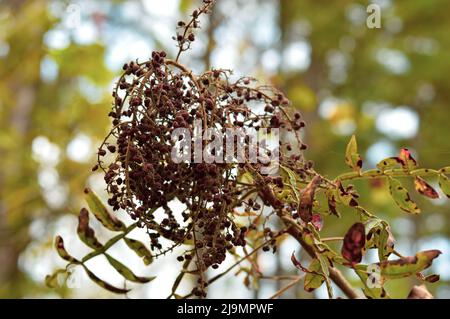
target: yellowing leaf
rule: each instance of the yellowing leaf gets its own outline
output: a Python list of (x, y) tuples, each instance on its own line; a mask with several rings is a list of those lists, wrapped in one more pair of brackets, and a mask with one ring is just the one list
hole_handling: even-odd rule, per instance
[(311, 292), (318, 288), (322, 285), (325, 280), (325, 276), (321, 273), (321, 264), (319, 260), (315, 258), (311, 262), (308, 268), (308, 272), (306, 274), (304, 282), (304, 287), (305, 291), (310, 292)]
[(348, 166), (352, 168), (354, 170), (359, 172), (361, 170), (362, 166), (362, 159), (360, 155), (358, 154), (357, 149), (357, 144), (355, 135), (353, 135), (350, 141), (347, 146), (346, 151), (345, 160)]
[(386, 261), (379, 263), (381, 270), (381, 275), (386, 278), (390, 279), (394, 279), (406, 277), (416, 274), (431, 266), (434, 259), (438, 257), (442, 253), (438, 250), (429, 250), (425, 251), (419, 252), (414, 256), (411, 256), (402, 258), (395, 260)]
[(425, 196), (430, 198), (435, 199), (439, 198), (439, 195), (434, 188), (430, 185), (422, 178), (418, 176), (416, 176), (414, 182), (416, 191)]
[(439, 179), (439, 185), (443, 193), (449, 198), (450, 198), (450, 182), (449, 178), (445, 175), (444, 174), (440, 174)]
[(390, 229), (390, 228), (391, 227), (384, 222), (383, 225), (384, 226), (381, 231), (379, 236), (378, 243), (378, 252), (379, 260), (382, 261), (386, 260), (394, 250), (395, 239)]
[(400, 208), (406, 212), (414, 214), (417, 214), (421, 212), (419, 208), (415, 202), (411, 198), (408, 192), (397, 179), (389, 178), (390, 188), (390, 192), (392, 197), (398, 206)]
[(124, 224), (114, 216), (110, 214), (106, 207), (103, 204), (96, 194), (90, 189), (86, 187), (85, 192), (86, 196), (86, 200), (91, 211), (98, 220), (108, 229), (114, 231), (122, 231), (126, 228)]
[(401, 163), (398, 157), (389, 157), (391, 158), (387, 158), (380, 161), (377, 165), (378, 168), (383, 171), (387, 169), (391, 169), (401, 165)]
[(106, 257), (108, 261), (124, 278), (133, 282), (144, 283), (150, 282), (151, 281), (157, 277), (141, 277), (136, 275), (126, 266), (108, 254), (105, 254)]
[(65, 260), (72, 263), (79, 263), (79, 261), (75, 258), (70, 255), (69, 254), (66, 250), (64, 246), (64, 242), (61, 236), (56, 236), (55, 241), (55, 247), (59, 256)]
[(153, 257), (151, 253), (143, 243), (134, 239), (132, 239), (125, 237), (124, 240), (128, 247), (134, 251), (138, 256), (143, 258), (143, 262), (147, 265), (148, 265), (153, 261)]
[(95, 234), (94, 230), (90, 227), (89, 226), (89, 213), (86, 208), (82, 208), (79, 214), (78, 221), (79, 221), (77, 229), (77, 232), (80, 239), (88, 246), (94, 249), (98, 249), (103, 247), (103, 246), (98, 240), (95, 235)]
[(110, 284), (99, 278), (93, 273), (84, 265), (83, 266), (83, 267), (85, 270), (90, 279), (96, 283), (96, 284), (105, 289), (114, 293), (123, 294), (124, 294), (130, 291), (130, 289), (124, 289), (115, 287)]
[(298, 191), (297, 186), (296, 176), (294, 172), (290, 169), (282, 165), (280, 165), (280, 168), (287, 173), (289, 180), (289, 185), (296, 198), (297, 202), (300, 200), (300, 195)]
[(416, 168), (417, 166), (417, 162), (412, 156), (409, 150), (405, 148), (403, 148), (400, 152), (398, 158), (400, 161), (402, 165), (405, 170), (410, 171)]

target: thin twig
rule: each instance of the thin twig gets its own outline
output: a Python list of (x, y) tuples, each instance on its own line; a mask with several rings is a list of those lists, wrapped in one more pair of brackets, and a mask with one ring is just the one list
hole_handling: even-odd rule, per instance
[(288, 290), (292, 287), (294, 286), (306, 276), (303, 275), (301, 276), (299, 276), (294, 280), (284, 287), (279, 290), (273, 295), (268, 299), (275, 299), (282, 295), (282, 294)]

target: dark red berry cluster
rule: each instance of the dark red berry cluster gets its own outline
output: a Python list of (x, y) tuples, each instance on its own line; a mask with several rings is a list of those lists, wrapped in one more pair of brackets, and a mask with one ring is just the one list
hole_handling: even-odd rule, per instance
[[(249, 160), (250, 144), (247, 137), (242, 137), (242, 142), (246, 145), (244, 154), (238, 154), (238, 148), (232, 150), (232, 157), (244, 156), (244, 162), (225, 161), (221, 163), (194, 162), (193, 154), (189, 160), (179, 163), (173, 162), (172, 153), (178, 141), (173, 139), (172, 133), (175, 129), (184, 128), (193, 136), (196, 122), (200, 121), (203, 129), (213, 128), (223, 133), (229, 128), (280, 129), (293, 136), (298, 149), (294, 150), (290, 142), (280, 142), (278, 161), (299, 174), (305, 174), (310, 164), (304, 161), (300, 151), (307, 147), (300, 141), (299, 131), (305, 126), (299, 113), (290, 110), (288, 101), (284, 95), (272, 87), (256, 85), (253, 79), (245, 77), (232, 81), (230, 71), (218, 69), (209, 70), (197, 76), (175, 60), (167, 59), (165, 52), (153, 52), (150, 59), (144, 62), (131, 61), (123, 66), (123, 72), (113, 92), (114, 103), (109, 115), (112, 119), (112, 127), (98, 151), (98, 163), (93, 170), (100, 168), (105, 172), (104, 178), (110, 195), (108, 203), (115, 210), (124, 209), (140, 226), (147, 229), (155, 256), (163, 254), (177, 246), (188, 243), (193, 245), (177, 260), (181, 261), (194, 259), (201, 273), (209, 267), (216, 268), (224, 261), (227, 252), (237, 246), (246, 246), (246, 233), (256, 229), (257, 225), (239, 226), (235, 221), (235, 211), (241, 207), (255, 211), (261, 209), (261, 203), (280, 209), (284, 204), (273, 194), (274, 188), (283, 189), (283, 177), (273, 178), (259, 173), (262, 166), (269, 166), (270, 162), (256, 163)], [(199, 10), (188, 25), (178, 23), (185, 31), (177, 40), (182, 51), (187, 43), (195, 39), (188, 31), (197, 27)], [(267, 227), (261, 230), (268, 243), (264, 250), (275, 247), (275, 239), (272, 231)], [(254, 177), (254, 183), (242, 184), (237, 178), (245, 172), (250, 172)], [(262, 203), (248, 199), (243, 193), (253, 192), (261, 196)], [(204, 295), (205, 281), (200, 277), (199, 287), (194, 293), (200, 296)], [(181, 211), (172, 211), (169, 204), (176, 200), (180, 202)], [(199, 12), (207, 12), (212, 1), (205, 1)], [(164, 247), (161, 238), (169, 239), (172, 243), (169, 247)], [(226, 149), (225, 141), (217, 151), (222, 152)]]

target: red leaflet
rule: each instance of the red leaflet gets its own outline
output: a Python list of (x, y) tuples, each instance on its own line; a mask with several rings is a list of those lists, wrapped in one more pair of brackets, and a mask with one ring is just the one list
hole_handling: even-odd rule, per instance
[(306, 273), (309, 272), (307, 268), (303, 267), (300, 262), (299, 262), (295, 256), (295, 252), (293, 252), (291, 256), (291, 260), (295, 267), (301, 270)]
[(363, 224), (358, 222), (351, 226), (344, 237), (342, 250), (341, 252), (343, 257), (347, 260), (352, 264), (356, 264), (361, 262), (365, 245), (366, 236), (365, 235), (365, 228)]

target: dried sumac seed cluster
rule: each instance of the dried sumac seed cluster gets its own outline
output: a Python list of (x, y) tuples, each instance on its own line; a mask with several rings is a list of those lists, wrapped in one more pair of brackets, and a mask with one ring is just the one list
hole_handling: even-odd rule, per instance
[[(262, 197), (262, 202), (278, 209), (284, 204), (272, 194), (274, 187), (283, 188), (283, 180), (279, 177), (271, 177), (259, 173), (261, 168), (271, 166), (271, 160), (263, 163), (249, 160), (252, 144), (247, 135), (232, 137), (244, 144), (244, 151), (234, 148), (231, 153), (231, 158), (243, 158), (242, 162), (230, 161), (215, 162), (195, 161), (195, 154), (191, 154), (187, 160), (179, 162), (172, 159), (182, 137), (177, 140), (173, 138), (174, 130), (181, 129), (193, 136), (199, 122), (202, 130), (214, 129), (222, 134), (228, 129), (253, 129), (259, 133), (262, 127), (269, 133), (277, 128), (294, 137), (288, 142), (279, 142), (275, 147), (279, 156), (275, 160), (304, 177), (312, 164), (304, 161), (301, 152), (307, 147), (301, 142), (299, 132), (305, 125), (299, 113), (289, 109), (290, 102), (282, 93), (270, 86), (256, 86), (256, 81), (248, 76), (231, 81), (232, 74), (227, 70), (217, 69), (209, 70), (198, 76), (177, 61), (168, 59), (165, 52), (154, 51), (146, 62), (131, 61), (123, 66), (123, 72), (113, 92), (114, 103), (109, 115), (112, 119), (112, 127), (98, 151), (98, 163), (92, 170), (103, 169), (109, 196), (108, 203), (115, 210), (123, 209), (142, 227), (147, 229), (155, 257), (188, 242), (194, 247), (178, 257), (180, 261), (195, 259), (198, 267), (202, 271), (209, 267), (216, 268), (225, 260), (227, 251), (237, 246), (245, 246), (248, 228), (235, 222), (235, 210), (244, 204), (245, 198), (242, 193), (253, 190)], [(191, 22), (178, 25), (186, 31), (178, 40), (181, 53), (187, 42), (195, 39), (188, 33), (197, 26), (198, 13), (194, 14)], [(244, 186), (237, 181), (242, 172), (252, 172), (255, 182)], [(172, 211), (168, 204), (176, 199), (183, 211)], [(200, 11), (207, 12), (211, 1), (204, 1), (204, 5)], [(226, 150), (226, 140), (223, 141), (216, 153)], [(203, 295), (205, 282), (201, 282), (197, 293)], [(165, 247), (161, 238), (168, 239), (173, 243)], [(259, 209), (261, 205), (255, 202), (250, 205), (252, 209)], [(275, 238), (267, 244), (275, 249)], [(273, 232), (267, 230), (265, 238), (273, 236)], [(196, 142), (187, 139), (194, 150)], [(256, 153), (267, 146), (259, 144)], [(272, 158), (271, 150), (267, 150), (267, 155)]]
[[(194, 163), (194, 154), (189, 162), (175, 163), (172, 159), (172, 150), (176, 145), (171, 133), (178, 128), (184, 128), (194, 135), (194, 121), (199, 120), (204, 129), (211, 128), (222, 131), (226, 128), (281, 128), (294, 132), (304, 127), (297, 112), (290, 118), (285, 108), (290, 103), (281, 93), (270, 87), (255, 87), (251, 78), (241, 78), (234, 82), (229, 81), (230, 74), (224, 70), (210, 70), (197, 77), (185, 67), (174, 61), (166, 59), (165, 52), (153, 52), (150, 60), (142, 63), (132, 61), (124, 65), (124, 71), (113, 93), (114, 105), (109, 115), (113, 120), (113, 127), (98, 152), (100, 167), (106, 172), (104, 177), (110, 197), (108, 202), (114, 210), (123, 209), (134, 219), (151, 231), (152, 248), (163, 249), (159, 241), (160, 236), (170, 239), (177, 244), (193, 239), (193, 234), (197, 232), (202, 235), (195, 239), (197, 248), (203, 248), (202, 257), (205, 268), (220, 263), (224, 260), (226, 250), (236, 246), (245, 246), (245, 230), (236, 226), (233, 220), (233, 210), (237, 205), (235, 201), (241, 191), (237, 184), (235, 170), (247, 166), (256, 172), (264, 164), (247, 162), (248, 147), (244, 157), (245, 163)], [(179, 200), (186, 207), (181, 215), (173, 213), (167, 204), (175, 199)], [(280, 181), (270, 177), (261, 177), (259, 184), (262, 192), (271, 183), (280, 185)], [(290, 165), (300, 160), (300, 156), (288, 157), (282, 152), (279, 159)], [(111, 152), (114, 158), (106, 167), (102, 157)], [(164, 216), (158, 220), (154, 215), (157, 208), (162, 208)], [(236, 148), (233, 155), (238, 156)]]

